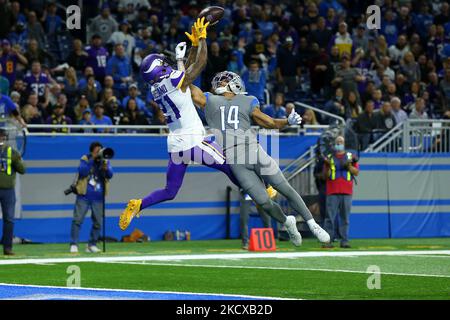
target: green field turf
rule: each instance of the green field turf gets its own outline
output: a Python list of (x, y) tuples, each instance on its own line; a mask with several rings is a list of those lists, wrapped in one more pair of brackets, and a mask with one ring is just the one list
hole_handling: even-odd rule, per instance
[[(68, 275), (66, 271), (69, 264), (81, 267), (81, 287), (211, 293), (239, 294), (300, 299), (450, 299), (450, 256), (447, 251), (424, 255), (425, 250), (450, 250), (450, 242), (448, 238), (435, 239), (386, 239), (352, 240), (352, 249), (321, 249), (317, 241), (306, 239), (302, 247), (296, 248), (286, 242), (277, 242), (277, 253), (312, 253), (311, 257), (241, 257), (230, 259), (229, 254), (247, 253), (240, 249), (240, 240), (230, 240), (175, 242), (156, 242), (136, 244), (107, 243), (107, 253), (95, 254), (69, 254), (67, 244), (35, 245), (15, 245), (16, 257), (0, 257), (0, 283), (65, 286)], [(118, 261), (92, 262), (51, 262), (47, 264), (35, 264), (27, 259), (27, 264), (2, 265), (2, 260), (21, 259), (88, 258), (91, 257), (117, 257)], [(367, 271), (368, 266), (377, 266), (381, 273), (381, 289), (368, 290), (367, 281), (370, 275)], [(365, 251), (381, 251), (374, 255), (334, 256), (318, 257), (316, 253), (353, 252), (360, 253)], [(393, 251), (418, 251), (411, 255), (384, 255)], [(163, 260), (142, 260), (141, 256), (163, 256)], [(164, 260), (167, 255), (182, 255), (182, 259)], [(121, 257), (134, 257), (131, 261), (119, 261)], [(211, 254), (218, 254), (217, 258), (211, 259)], [(84, 250), (84, 245), (79, 248)]]

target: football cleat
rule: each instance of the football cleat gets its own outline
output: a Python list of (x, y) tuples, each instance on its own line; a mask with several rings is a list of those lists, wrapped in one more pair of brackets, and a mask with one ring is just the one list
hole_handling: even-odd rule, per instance
[(129, 226), (131, 222), (134, 217), (138, 217), (139, 219), (139, 214), (142, 202), (142, 200), (140, 199), (133, 199), (128, 202), (128, 204), (126, 208), (123, 212), (120, 217), (119, 226), (122, 230), (124, 230)]
[(322, 243), (329, 243), (330, 241), (330, 235), (322, 228), (316, 223), (310, 228), (310, 229), (314, 236)]
[(302, 243), (302, 237), (300, 233), (297, 228), (296, 219), (294, 216), (287, 216), (287, 217), (286, 221), (284, 225), (292, 243), (296, 246), (300, 246)]

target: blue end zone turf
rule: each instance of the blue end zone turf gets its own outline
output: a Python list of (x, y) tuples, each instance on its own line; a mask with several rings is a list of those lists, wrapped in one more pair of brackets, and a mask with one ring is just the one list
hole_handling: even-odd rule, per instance
[(0, 299), (15, 300), (106, 300), (195, 300), (259, 300), (264, 299), (257, 297), (228, 295), (210, 294), (182, 293), (169, 292), (147, 291), (110, 290), (106, 289), (92, 289), (74, 288), (14, 285), (0, 284)]

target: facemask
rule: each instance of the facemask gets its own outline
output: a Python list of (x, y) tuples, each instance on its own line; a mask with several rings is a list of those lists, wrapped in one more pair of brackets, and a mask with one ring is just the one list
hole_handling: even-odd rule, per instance
[(341, 152), (339, 151), (344, 151), (344, 145), (340, 144), (335, 144), (335, 145), (334, 147), (336, 151)]

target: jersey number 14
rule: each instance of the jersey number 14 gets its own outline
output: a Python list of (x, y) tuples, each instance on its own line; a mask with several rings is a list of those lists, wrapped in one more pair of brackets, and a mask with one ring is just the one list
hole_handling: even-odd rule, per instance
[(220, 108), (221, 112), (221, 120), (222, 130), (226, 130), (225, 118), (227, 118), (227, 123), (235, 129), (233, 130), (237, 130), (239, 125), (239, 121), (238, 117), (239, 111), (239, 107), (237, 106), (230, 106), (227, 116), (225, 116), (225, 111), (226, 107), (225, 106), (221, 106)]

